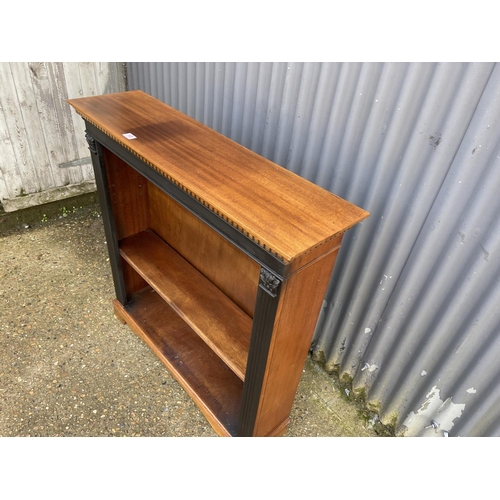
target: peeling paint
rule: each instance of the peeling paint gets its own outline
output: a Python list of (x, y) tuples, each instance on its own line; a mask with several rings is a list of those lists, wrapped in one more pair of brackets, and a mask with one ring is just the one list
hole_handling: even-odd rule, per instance
[[(406, 427), (405, 436), (442, 436), (442, 429), (448, 432), (454, 427), (454, 420), (461, 416), (465, 408), (466, 404), (456, 404), (452, 402), (452, 398), (447, 398), (444, 402), (440, 397), (440, 390), (435, 386), (426, 394), (426, 399), (416, 413), (412, 412), (408, 415), (402, 425)], [(434, 429), (430, 424), (433, 421), (437, 422), (439, 427)], [(438, 433), (438, 428), (441, 429)]]
[(371, 333), (372, 329), (368, 327), (366, 329), (365, 327), (364, 333), (367, 334), (367, 333)]
[(468, 389), (467, 390), (466, 392), (470, 394), (474, 394), (478, 391), (472, 387)]
[(424, 370), (422, 370), (421, 375), (422, 377), (427, 375), (427, 372)]
[(434, 149), (434, 151), (441, 142), (442, 141), (441, 134), (435, 133), (435, 135), (429, 135), (429, 143)]

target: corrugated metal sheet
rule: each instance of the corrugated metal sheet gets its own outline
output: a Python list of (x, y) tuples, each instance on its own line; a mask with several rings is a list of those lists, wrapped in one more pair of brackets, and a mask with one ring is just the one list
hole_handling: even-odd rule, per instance
[(325, 362), (325, 369), (338, 372), (379, 416), (383, 423), (393, 424), (399, 434), (422, 436), (500, 436), (500, 335), (500, 216), (500, 66), (492, 63), (127, 63), (129, 89), (141, 88), (245, 146), (371, 212), (371, 217), (346, 234), (314, 339), (312, 356)]
[(0, 64), (0, 200), (7, 211), (23, 208), (27, 204), (36, 204), (42, 200), (51, 201), (51, 198), (74, 194), (78, 191), (78, 186), (85, 190), (92, 188), (94, 178), (87, 145), (85, 141), (83, 120), (64, 101), (69, 98), (113, 92), (125, 90), (124, 69), (122, 63), (45, 63), (5, 62)]

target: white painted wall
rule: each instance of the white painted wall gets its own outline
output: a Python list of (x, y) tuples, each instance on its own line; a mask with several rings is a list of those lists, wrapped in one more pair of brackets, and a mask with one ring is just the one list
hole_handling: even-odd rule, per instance
[(5, 211), (12, 211), (94, 190), (95, 184), (89, 153), (85, 139), (83, 121), (66, 102), (66, 99), (117, 92), (125, 90), (125, 71), (122, 63), (10, 62), (2, 62), (0, 66), (0, 200)]

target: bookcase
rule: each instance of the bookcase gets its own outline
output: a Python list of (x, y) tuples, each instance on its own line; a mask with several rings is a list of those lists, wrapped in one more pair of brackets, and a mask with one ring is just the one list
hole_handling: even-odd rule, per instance
[(368, 216), (367, 212), (249, 150), (143, 92), (131, 91), (67, 100), (85, 122), (87, 140), (91, 152), (116, 296), (113, 300), (114, 314), (147, 344), (196, 403), (216, 432), (222, 436), (278, 436), (284, 433), (320, 310), (344, 232)]

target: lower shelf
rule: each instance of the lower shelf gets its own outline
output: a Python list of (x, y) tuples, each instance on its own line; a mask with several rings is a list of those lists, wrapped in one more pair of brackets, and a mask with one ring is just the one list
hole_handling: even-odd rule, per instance
[(243, 383), (175, 312), (158, 294), (148, 287), (134, 295), (128, 305), (124, 307), (116, 299), (114, 302), (115, 314), (129, 326), (136, 334), (146, 342), (191, 397), (220, 436), (236, 436)]
[(221, 291), (151, 230), (146, 230), (120, 241), (120, 254), (135, 270), (201, 338), (205, 341), (234, 372), (240, 379), (244, 381), (253, 320), (247, 315)]

